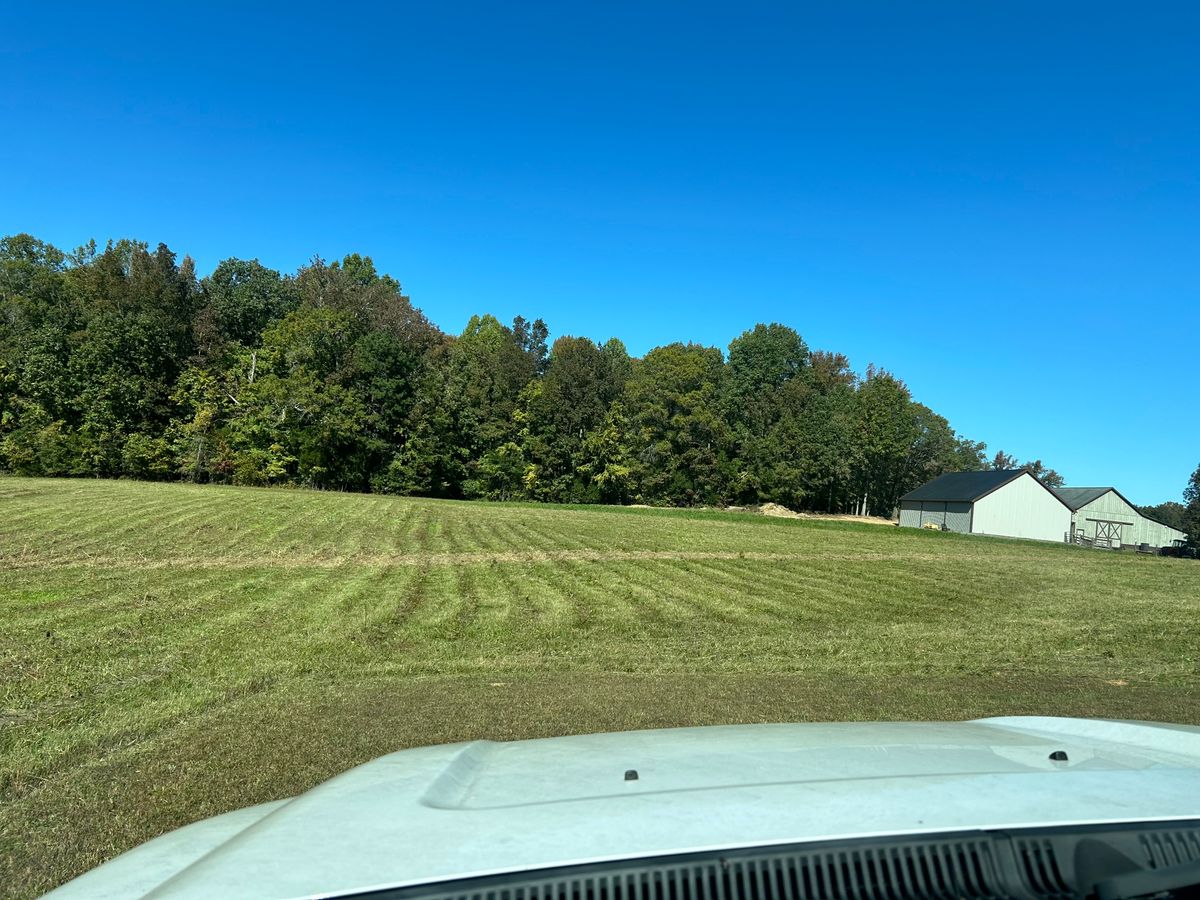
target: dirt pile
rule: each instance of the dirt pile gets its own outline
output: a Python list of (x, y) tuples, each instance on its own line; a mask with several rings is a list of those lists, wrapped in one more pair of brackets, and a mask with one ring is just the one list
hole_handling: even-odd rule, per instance
[(880, 517), (845, 514), (803, 513), (794, 511), (782, 505), (768, 502), (758, 507), (757, 512), (761, 515), (774, 517), (829, 521), (844, 521), (883, 525), (895, 525), (894, 521)]

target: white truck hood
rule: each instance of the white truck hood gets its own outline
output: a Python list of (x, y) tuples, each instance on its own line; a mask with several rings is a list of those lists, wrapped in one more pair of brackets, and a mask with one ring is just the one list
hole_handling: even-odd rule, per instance
[(586, 862), (836, 838), (1051, 825), (1200, 818), (1200, 727), (1061, 718), (1009, 717), (953, 723), (862, 723), (729, 726), (602, 734), (504, 743), (482, 741), (399, 751), (349, 771), (297, 797), (195, 823), (140, 846), (52, 892), (52, 898), (273, 898), (328, 897), (455, 878)]

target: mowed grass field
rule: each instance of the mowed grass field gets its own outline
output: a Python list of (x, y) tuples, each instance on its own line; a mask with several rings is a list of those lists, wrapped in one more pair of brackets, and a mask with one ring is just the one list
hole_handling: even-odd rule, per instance
[(714, 723), (851, 719), (954, 719), (995, 714), (1040, 713), (1200, 722), (1200, 563), (878, 526), (764, 518), (742, 513), (461, 503), (295, 491), (6, 478), (0, 486), (0, 896), (32, 896), (160, 832), (226, 810), (294, 794), (354, 764), (407, 746), (477, 738), (508, 739), (587, 731)]

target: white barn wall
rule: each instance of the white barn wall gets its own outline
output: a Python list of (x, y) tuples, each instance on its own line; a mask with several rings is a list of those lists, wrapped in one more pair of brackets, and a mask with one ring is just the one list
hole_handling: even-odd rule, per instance
[(1031, 475), (1026, 472), (974, 503), (972, 529), (973, 533), (1029, 538), (1041, 540), (1063, 542), (1071, 526), (1071, 511)]
[(1135, 532), (1136, 539), (1134, 543), (1145, 543), (1152, 547), (1172, 547), (1175, 541), (1184, 541), (1188, 535), (1184, 532), (1141, 516)]

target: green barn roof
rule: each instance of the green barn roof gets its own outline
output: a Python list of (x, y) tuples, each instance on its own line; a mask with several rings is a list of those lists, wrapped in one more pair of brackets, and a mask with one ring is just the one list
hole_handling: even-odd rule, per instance
[(1120, 495), (1113, 487), (1060, 487), (1051, 489), (1072, 511), (1076, 511), (1111, 491)]

